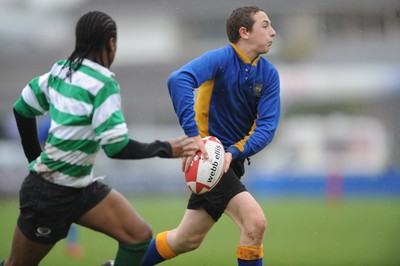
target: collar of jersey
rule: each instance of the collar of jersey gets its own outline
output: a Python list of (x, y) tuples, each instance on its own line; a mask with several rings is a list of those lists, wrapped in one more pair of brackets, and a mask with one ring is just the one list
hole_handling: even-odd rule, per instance
[(115, 73), (112, 72), (107, 68), (97, 63), (86, 58), (82, 61), (82, 64), (91, 68), (97, 71), (106, 76), (111, 77), (115, 76)]
[(257, 56), (252, 63), (249, 58), (233, 43), (231, 43), (231, 45), (238, 55), (241, 60), (246, 64), (251, 64), (252, 66), (256, 66), (256, 65), (259, 60), (260, 56)]

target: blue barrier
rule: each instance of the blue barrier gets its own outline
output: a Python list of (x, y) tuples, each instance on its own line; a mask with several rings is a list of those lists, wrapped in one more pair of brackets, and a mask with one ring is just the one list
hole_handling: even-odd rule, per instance
[(357, 176), (331, 177), (317, 176), (309, 177), (304, 177), (274, 176), (274, 178), (259, 174), (243, 180), (250, 191), (253, 193), (264, 196), (280, 196), (301, 195), (315, 197), (326, 196), (330, 194), (334, 196), (337, 195), (346, 197), (357, 196), (400, 197), (400, 172), (396, 171), (388, 171), (376, 176)]

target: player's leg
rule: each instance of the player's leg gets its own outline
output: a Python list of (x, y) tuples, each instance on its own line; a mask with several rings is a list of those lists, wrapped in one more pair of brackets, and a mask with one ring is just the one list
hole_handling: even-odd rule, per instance
[(193, 250), (199, 246), (207, 233), (218, 220), (224, 212), (228, 204), (234, 196), (246, 190), (238, 178), (244, 174), (243, 160), (236, 160), (231, 163), (231, 167), (228, 172), (224, 175), (216, 186), (209, 192), (202, 195), (198, 195), (192, 194), (188, 203), (188, 209), (185, 213), (184, 217), (177, 229), (170, 232), (157, 235), (156, 239), (152, 241), (148, 252), (146, 255), (143, 266), (147, 266), (154, 265), (162, 261), (173, 257), (179, 254)]
[(254, 198), (249, 192), (245, 191), (238, 194), (230, 200), (225, 212), (236, 224), (239, 228), (241, 233), (239, 244), (237, 249), (238, 265), (241, 266), (262, 266), (263, 250), (263, 237), (266, 227), (266, 219), (263, 210)]
[(104, 233), (116, 239), (119, 243), (119, 249), (115, 261), (115, 265), (131, 265), (129, 266), (141, 265), (143, 257), (147, 249), (152, 236), (152, 231), (150, 227), (125, 198), (120, 193), (113, 189), (108, 195), (94, 207), (76, 221), (79, 224)]
[(143, 266), (148, 266), (155, 265), (165, 260), (170, 259), (180, 254), (191, 251), (199, 247), (202, 242), (209, 231), (215, 223), (215, 222), (203, 208), (194, 210), (187, 209), (179, 226), (173, 230), (160, 233), (153, 239), (144, 260)]
[(53, 199), (64, 199), (65, 193), (57, 186), (46, 181), (34, 173), (29, 173), (23, 182), (19, 194), (20, 212), (14, 234), (13, 241), (9, 258), (5, 261), (4, 265), (8, 266), (23, 265), (38, 265), (39, 263), (52, 248), (54, 244), (65, 236), (70, 224), (64, 221), (64, 214), (65, 210), (64, 205), (58, 203), (61, 201)]
[(14, 234), (10, 257), (4, 262), (4, 266), (35, 266), (39, 264), (39, 263), (52, 248), (55, 244), (42, 244), (34, 242), (29, 240), (25, 237), (17, 226), (14, 232)]
[(215, 223), (211, 216), (203, 209), (199, 209), (195, 210), (187, 209), (181, 222), (179, 226), (175, 229), (167, 233), (167, 240), (171, 248), (175, 254), (180, 254), (194, 250), (198, 248), (202, 242), (209, 231)]

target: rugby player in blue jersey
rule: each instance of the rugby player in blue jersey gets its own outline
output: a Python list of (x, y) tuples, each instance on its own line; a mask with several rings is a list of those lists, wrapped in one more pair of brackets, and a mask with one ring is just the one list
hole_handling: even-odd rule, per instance
[[(209, 135), (217, 137), (223, 144), (226, 152), (223, 176), (215, 188), (211, 191), (202, 195), (191, 194), (186, 211), (178, 227), (172, 230), (159, 233), (151, 243), (143, 265), (148, 266), (153, 265), (198, 248), (209, 231), (223, 214), (228, 215), (241, 231), (236, 254), (239, 266), (261, 266), (263, 257), (263, 237), (267, 224), (263, 210), (254, 198), (247, 190), (240, 180), (244, 173), (244, 164), (246, 159), (259, 152), (272, 141), (280, 119), (280, 84), (278, 71), (271, 62), (261, 56), (269, 51), (276, 34), (266, 13), (258, 7), (242, 7), (233, 11), (226, 21), (226, 28), (230, 45), (205, 53), (171, 74), (167, 82), (173, 105), (185, 134), (198, 143), (201, 151), (206, 154), (201, 138)], [(182, 161), (182, 171), (187, 171), (193, 157), (185, 156)], [(195, 102), (194, 91), (198, 87), (198, 94)]]

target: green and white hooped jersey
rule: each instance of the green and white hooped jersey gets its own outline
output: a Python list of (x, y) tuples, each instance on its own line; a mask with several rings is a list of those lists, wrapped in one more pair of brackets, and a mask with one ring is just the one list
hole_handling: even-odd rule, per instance
[(30, 170), (38, 173), (47, 180), (60, 185), (74, 187), (84, 187), (94, 181), (93, 167), (97, 153), (102, 146), (108, 155), (113, 155), (122, 149), (129, 140), (128, 132), (124, 117), (121, 111), (121, 102), (119, 85), (113, 77), (113, 73), (106, 68), (85, 58), (79, 70), (73, 72), (72, 77), (66, 77), (69, 68), (64, 66), (65, 60), (57, 62), (48, 73), (33, 79), (23, 90), (21, 96), (15, 104), (14, 107), (17, 112), (26, 117), (33, 117), (43, 115), (49, 112), (51, 119), (51, 125), (46, 143), (43, 151), (39, 157), (28, 166)]

